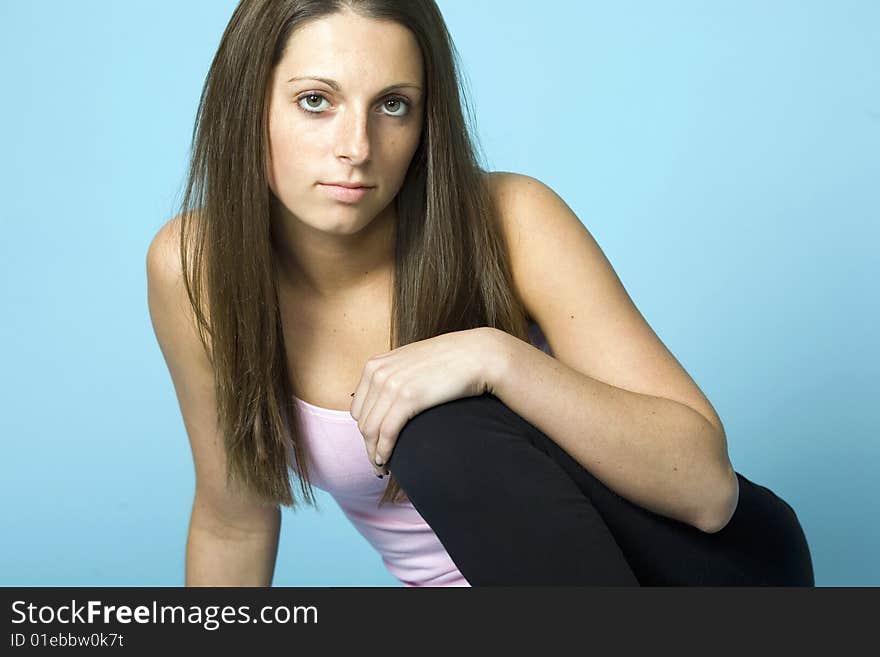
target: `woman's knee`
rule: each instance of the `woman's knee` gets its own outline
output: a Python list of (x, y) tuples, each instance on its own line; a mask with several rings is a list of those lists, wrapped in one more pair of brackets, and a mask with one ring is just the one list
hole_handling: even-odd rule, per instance
[(460, 465), (467, 452), (476, 451), (481, 446), (480, 437), (488, 431), (510, 431), (514, 426), (510, 423), (510, 415), (516, 415), (496, 397), (486, 394), (478, 396), (465, 397), (427, 408), (409, 420), (401, 430), (389, 460), (389, 465), (398, 468), (412, 467), (437, 468)]
[(458, 499), (463, 505), (474, 500), (473, 496), (484, 491), (493, 479), (490, 473), (500, 466), (515, 470), (518, 463), (529, 457), (527, 450), (536, 451), (519, 425), (522, 420), (498, 398), (488, 393), (478, 396), (461, 398), (426, 409), (412, 418), (402, 429), (388, 462), (388, 467), (408, 495), (440, 497), (445, 504), (454, 504)]
[(780, 586), (814, 586), (814, 575), (809, 545), (797, 515), (791, 505), (768, 488), (756, 483), (737, 473), (740, 489), (740, 498), (734, 515), (723, 531), (737, 536), (742, 542), (753, 544), (768, 567), (767, 583)]

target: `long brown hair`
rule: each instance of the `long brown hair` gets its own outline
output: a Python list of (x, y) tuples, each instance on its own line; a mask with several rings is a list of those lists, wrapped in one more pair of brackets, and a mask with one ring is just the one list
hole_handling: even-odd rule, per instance
[[(528, 341), (527, 317), (513, 289), (506, 247), (487, 185), (486, 171), (480, 167), (462, 109), (462, 100), (473, 118), (459, 75), (459, 57), (434, 0), (241, 0), (228, 23), (204, 83), (194, 127), (189, 170), (180, 208), (180, 255), (185, 284), (201, 340), (214, 368), (218, 421), (227, 454), (227, 483), (236, 480), (267, 503), (296, 508), (290, 485), (290, 468), (296, 467), (304, 502), (317, 506), (311, 486), (290, 381), (277, 294), (277, 258), (271, 239), (272, 206), (266, 168), (268, 145), (268, 105), (271, 77), (293, 32), (304, 23), (348, 8), (367, 18), (394, 21), (408, 28), (418, 41), (425, 67), (426, 103), (422, 137), (396, 199), (398, 221), (395, 232), (391, 335), (391, 349), (453, 331), (489, 325)], [(378, 504), (406, 502), (406, 495), (392, 475)]]

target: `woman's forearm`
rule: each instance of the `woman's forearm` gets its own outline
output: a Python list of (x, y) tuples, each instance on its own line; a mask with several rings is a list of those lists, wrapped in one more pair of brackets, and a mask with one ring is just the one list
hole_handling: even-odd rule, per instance
[(185, 585), (189, 587), (202, 586), (271, 586), (277, 553), (280, 530), (280, 517), (278, 525), (264, 532), (242, 532), (234, 530), (225, 530), (215, 524), (201, 523), (194, 512), (190, 525), (186, 547)]
[(736, 507), (737, 479), (728, 457), (725, 436), (694, 409), (672, 400), (633, 392), (606, 384), (575, 370), (530, 344), (498, 330), (491, 329), (492, 341), (487, 349), (488, 375), (489, 391), (554, 441), (608, 487), (635, 504), (706, 531), (715, 531), (729, 519)]

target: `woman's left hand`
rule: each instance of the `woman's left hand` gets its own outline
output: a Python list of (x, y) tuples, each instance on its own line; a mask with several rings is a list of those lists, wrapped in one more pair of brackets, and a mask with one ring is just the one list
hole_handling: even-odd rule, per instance
[(377, 474), (388, 474), (386, 464), (391, 454), (400, 431), (411, 418), (426, 409), (456, 399), (491, 392), (490, 374), (494, 363), (494, 328), (482, 327), (473, 329), (452, 332), (408, 344), (388, 352), (371, 357), (365, 365), (358, 387), (354, 394), (350, 412), (365, 440), (367, 455)]

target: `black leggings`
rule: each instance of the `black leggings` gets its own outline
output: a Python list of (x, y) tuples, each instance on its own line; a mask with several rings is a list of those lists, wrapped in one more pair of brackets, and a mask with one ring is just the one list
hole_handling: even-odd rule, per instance
[(418, 512), (432, 528), (462, 574), (471, 585), (814, 586), (812, 562), (806, 539), (793, 508), (770, 490), (737, 474), (740, 488), (738, 506), (727, 527), (711, 534), (638, 506), (609, 489), (543, 433), (489, 393), (460, 399), (430, 408), (412, 418), (401, 430), (388, 466)]

